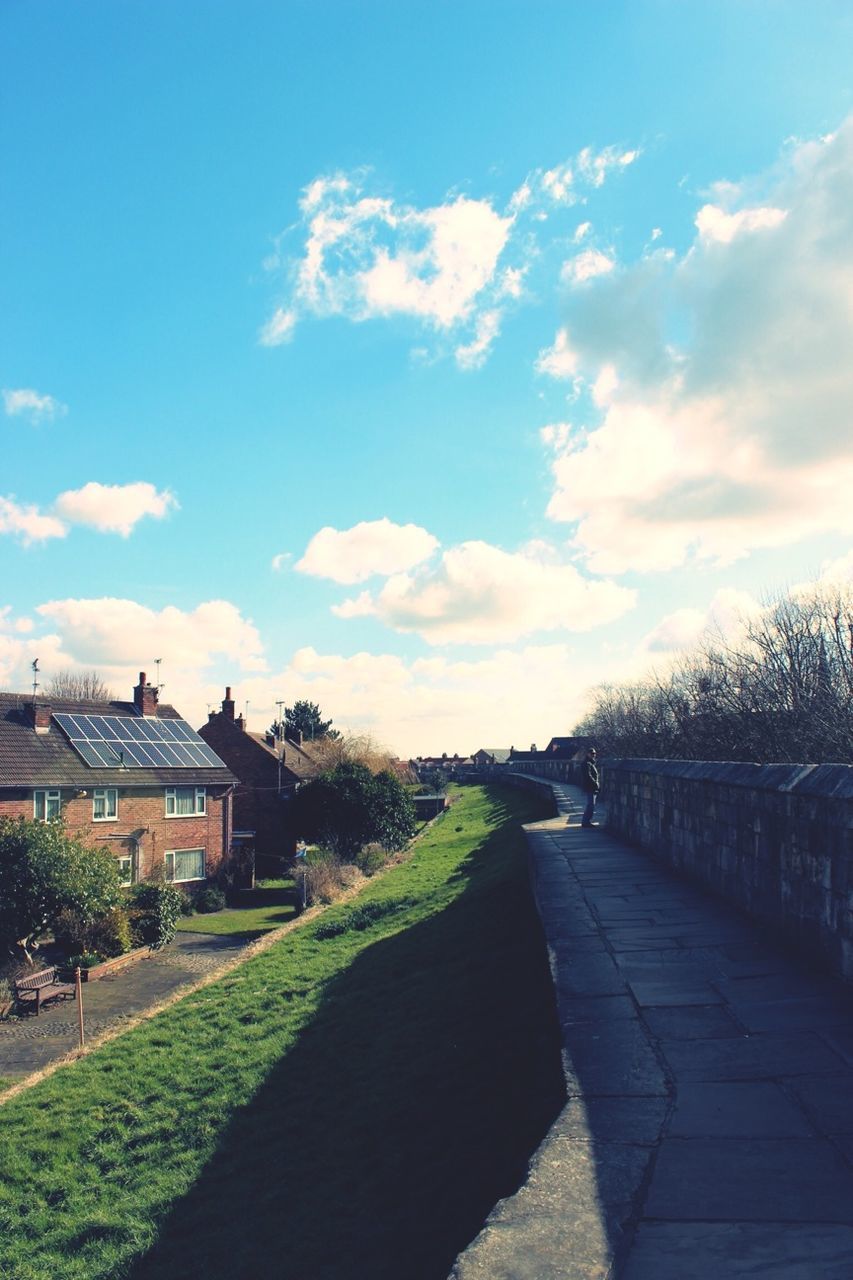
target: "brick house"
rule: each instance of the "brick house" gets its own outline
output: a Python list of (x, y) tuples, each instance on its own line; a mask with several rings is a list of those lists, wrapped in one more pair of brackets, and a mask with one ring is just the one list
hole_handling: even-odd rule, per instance
[(225, 869), (231, 850), (233, 774), (170, 705), (159, 705), (157, 689), (141, 673), (131, 701), (72, 701), (0, 692), (0, 817), (23, 817), (45, 822), (60, 817), (68, 833), (92, 844), (106, 845), (118, 860), (125, 885), (160, 874), (192, 891)]
[(208, 722), (199, 729), (199, 734), (224, 762), (238, 780), (234, 795), (233, 828), (247, 844), (254, 848), (260, 874), (276, 874), (281, 872), (281, 860), (291, 858), (295, 851), (295, 836), (288, 821), (289, 801), (301, 783), (316, 776), (325, 766), (311, 754), (310, 746), (301, 742), (301, 735), (285, 736), (280, 733), (257, 733), (248, 730), (242, 716), (235, 716), (235, 703), (227, 686), (220, 711), (210, 712)]

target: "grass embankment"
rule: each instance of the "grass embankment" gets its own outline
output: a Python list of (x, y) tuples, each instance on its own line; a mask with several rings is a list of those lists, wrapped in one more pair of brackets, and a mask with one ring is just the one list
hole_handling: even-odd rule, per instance
[[(539, 816), (536, 797), (507, 789), (470, 788), (445, 818), (421, 838), (411, 859), (370, 884), (357, 899), (333, 908), (219, 980), (0, 1108), (0, 1274), (7, 1280), (116, 1280), (240, 1280), (266, 1275), (281, 1280), (428, 1280), (442, 1278), (496, 1200), (513, 1189), (563, 1097), (556, 1020), (538, 924), (527, 884), (519, 822)], [(348, 927), (330, 937), (334, 920)]]
[(295, 916), (293, 883), (282, 881), (271, 887), (265, 886), (243, 892), (237, 905), (215, 913), (200, 913), (181, 919), (178, 924), (179, 931), (187, 932), (237, 936), (253, 939), (285, 924)]

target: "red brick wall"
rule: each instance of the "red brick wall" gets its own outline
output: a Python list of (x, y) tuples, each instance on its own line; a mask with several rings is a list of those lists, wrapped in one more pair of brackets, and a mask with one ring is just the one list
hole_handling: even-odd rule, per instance
[[(204, 848), (207, 878), (214, 877), (222, 867), (230, 846), (230, 801), (225, 788), (207, 788), (205, 816), (165, 817), (165, 789), (152, 790), (119, 787), (118, 792), (118, 816), (116, 820), (93, 821), (93, 791), (87, 788), (88, 796), (78, 797), (75, 789), (61, 789), (62, 818), (68, 833), (82, 839), (88, 844), (102, 844), (116, 856), (127, 856), (132, 850), (132, 841), (110, 837), (135, 835), (138, 853), (137, 879), (143, 879), (163, 869), (165, 852), (169, 850)], [(33, 791), (18, 790), (0, 795), (0, 817), (33, 817)]]
[[(232, 722), (218, 715), (198, 731), (239, 780), (234, 795), (233, 829), (238, 830), (251, 830), (255, 832), (255, 850), (259, 856), (292, 857), (295, 851), (295, 838), (288, 826), (288, 797), (293, 791), (296, 779), (285, 766), (280, 770), (283, 796), (279, 794), (279, 768), (277, 759), (264, 750), (257, 742)], [(259, 864), (264, 874), (277, 872), (274, 865)]]

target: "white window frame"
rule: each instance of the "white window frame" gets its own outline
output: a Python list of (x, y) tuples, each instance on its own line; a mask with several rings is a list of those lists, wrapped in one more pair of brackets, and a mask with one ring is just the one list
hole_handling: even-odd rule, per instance
[[(121, 887), (130, 887), (134, 882), (134, 857), (132, 853), (120, 854), (116, 857), (119, 869)], [(126, 878), (122, 873), (122, 864), (127, 864), (127, 871)]]
[[(118, 821), (118, 788), (95, 788), (93, 792), (92, 811), (92, 822)], [(96, 812), (96, 806), (99, 798), (104, 802), (104, 812), (100, 817)], [(113, 796), (112, 813), (110, 811), (109, 797)]]
[[(164, 862), (165, 878), (167, 882), (176, 884), (193, 882), (197, 883), (206, 879), (206, 849), (201, 846), (187, 849), (166, 850), (164, 854)], [(182, 853), (200, 853), (202, 862), (202, 872), (201, 876), (179, 877), (175, 876), (175, 856)], [(171, 876), (170, 873), (170, 858), (171, 860)]]
[[(48, 822), (61, 816), (61, 789), (46, 789), (42, 788), (34, 790), (33, 803), (33, 816), (35, 821)], [(39, 796), (42, 796), (42, 814), (39, 813)], [(48, 807), (52, 804), (56, 805), (55, 811), (51, 814)]]
[[(195, 787), (174, 787), (165, 789), (165, 817), (170, 818), (188, 818), (206, 815), (206, 787)], [(189, 792), (194, 793), (193, 798), (194, 807), (189, 813), (176, 813), (177, 803), (177, 796), (178, 792)]]

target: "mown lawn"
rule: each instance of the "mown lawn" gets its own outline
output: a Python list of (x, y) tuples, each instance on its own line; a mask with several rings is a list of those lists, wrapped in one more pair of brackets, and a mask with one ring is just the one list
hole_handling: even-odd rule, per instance
[[(530, 1154), (562, 1102), (558, 1031), (538, 922), (530, 899), (518, 822), (539, 817), (534, 796), (497, 788), (471, 788), (419, 842), (412, 859), (369, 885), (356, 901), (335, 907), (210, 986), (6, 1104), (0, 1112), (0, 1275), (9, 1280), (114, 1280), (240, 1280), (266, 1275), (281, 1280), (443, 1280), (456, 1253), (473, 1237), (494, 1202), (517, 1186)], [(328, 937), (333, 922), (351, 927)]]
[(243, 893), (238, 904), (215, 913), (200, 913), (180, 919), (178, 926), (179, 931), (186, 932), (241, 936), (254, 938), (279, 927), (295, 917), (293, 883), (281, 881), (274, 886), (257, 888)]

